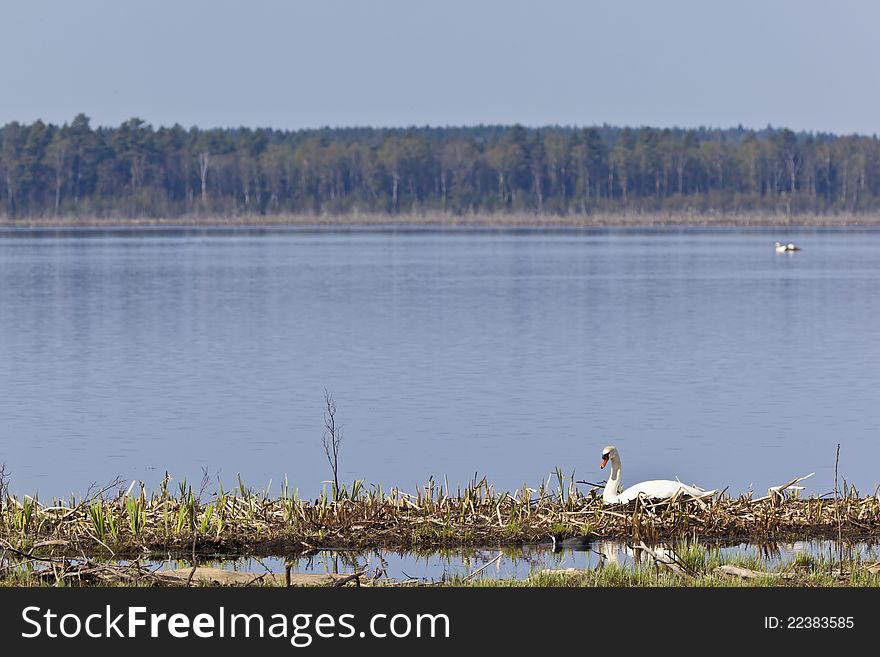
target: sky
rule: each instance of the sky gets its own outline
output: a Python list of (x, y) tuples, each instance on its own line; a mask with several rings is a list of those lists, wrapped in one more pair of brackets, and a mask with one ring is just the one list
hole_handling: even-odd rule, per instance
[(136, 116), (156, 126), (312, 128), (327, 126), (443, 126), (485, 124), (654, 126), (659, 127), (783, 127), (814, 132), (875, 134), (880, 123), (880, 58), (877, 48), (880, 4), (866, 0), (663, 0), (433, 0), (140, 0), (0, 0), (0, 121), (68, 123), (80, 111), (91, 117), (93, 125), (115, 125)]

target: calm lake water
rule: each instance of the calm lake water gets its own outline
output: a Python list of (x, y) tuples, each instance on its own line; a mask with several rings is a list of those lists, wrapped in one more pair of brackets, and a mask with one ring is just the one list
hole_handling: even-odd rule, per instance
[[(284, 476), (305, 497), (315, 497), (330, 474), (322, 448), (324, 388), (333, 393), (343, 429), (339, 478), (410, 489), (432, 477), (452, 485), (485, 475), (499, 488), (534, 487), (558, 466), (582, 480), (601, 481), (600, 450), (609, 442), (621, 449), (624, 485), (651, 478), (673, 478), (735, 493), (757, 491), (813, 471), (807, 493), (833, 490), (836, 446), (841, 445), (839, 473), (866, 494), (880, 484), (880, 232), (853, 230), (778, 231), (725, 229), (593, 230), (163, 230), (0, 231), (0, 463), (5, 463), (16, 494), (67, 495), (120, 475), (156, 487), (165, 472), (198, 483), (204, 469), (231, 487), (239, 473), (246, 484), (276, 492)], [(772, 245), (776, 239), (800, 243), (801, 252), (777, 255)]]
[[(547, 569), (561, 569), (596, 570), (612, 564), (628, 569), (657, 566), (654, 559), (624, 543), (612, 541), (596, 541), (577, 549), (554, 549), (548, 544), (530, 544), (503, 548), (467, 549), (444, 553), (435, 552), (422, 554), (384, 550), (358, 551), (323, 550), (311, 556), (298, 558), (290, 562), (295, 573), (352, 573), (365, 570), (369, 578), (380, 572), (385, 577), (400, 581), (410, 579), (433, 581), (447, 580), (456, 576), (465, 577), (485, 566), (478, 574), (483, 578), (506, 578), (523, 579)], [(724, 562), (752, 562), (761, 570), (773, 570), (789, 564), (802, 555), (811, 557), (819, 564), (839, 563), (840, 558), (858, 559), (865, 563), (875, 563), (880, 557), (880, 546), (867, 543), (846, 544), (842, 554), (836, 542), (827, 540), (784, 543), (719, 545), (716, 550)], [(283, 558), (274, 557), (262, 558), (245, 557), (218, 561), (206, 561), (205, 565), (258, 575), (266, 572), (283, 573), (287, 564)], [(189, 560), (148, 561), (153, 570), (168, 570), (192, 567)], [(654, 545), (655, 553), (668, 560), (680, 552), (680, 544)]]
[[(279, 556), (260, 557), (246, 556), (239, 557), (202, 555), (198, 565), (251, 574), (255, 577), (267, 573), (283, 574), (289, 564), (295, 573), (326, 574), (348, 574), (364, 571), (367, 578), (380, 577), (400, 581), (412, 579), (429, 582), (447, 581), (455, 577), (478, 577), (482, 579), (524, 579), (548, 569), (598, 570), (613, 565), (629, 570), (658, 567), (655, 559), (623, 542), (599, 540), (588, 543), (576, 549), (554, 548), (549, 543), (527, 544), (517, 546), (457, 549), (453, 551), (417, 553), (377, 549), (365, 551), (325, 549), (308, 556), (294, 557), (289, 561)], [(880, 546), (874, 543), (859, 542), (839, 544), (830, 540), (812, 540), (787, 543), (776, 542), (760, 544), (701, 544), (708, 557), (768, 572), (786, 568), (799, 558), (810, 557), (819, 572), (831, 569), (842, 560), (856, 560), (864, 564), (876, 563), (880, 557)], [(155, 553), (140, 564), (158, 572), (192, 568), (192, 560), (168, 557), (164, 559)], [(669, 563), (681, 554), (682, 542), (652, 545), (654, 553)], [(21, 561), (0, 558), (0, 564), (16, 566)], [(130, 560), (109, 561), (119, 565), (129, 565)]]

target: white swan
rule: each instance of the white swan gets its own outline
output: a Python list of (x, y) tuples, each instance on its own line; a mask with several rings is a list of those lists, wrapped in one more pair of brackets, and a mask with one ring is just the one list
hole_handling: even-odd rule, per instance
[(706, 491), (701, 488), (684, 484), (678, 481), (666, 480), (655, 480), (645, 481), (631, 486), (620, 492), (621, 468), (621, 462), (617, 448), (613, 446), (606, 446), (602, 452), (602, 461), (600, 467), (604, 468), (610, 460), (612, 466), (611, 473), (603, 492), (603, 502), (609, 504), (628, 503), (641, 495), (649, 499), (668, 499), (679, 496), (699, 498), (714, 495), (715, 490)]
[(777, 241), (775, 244), (775, 249), (777, 253), (789, 252), (798, 251), (802, 249), (800, 247), (792, 243), (784, 244)]

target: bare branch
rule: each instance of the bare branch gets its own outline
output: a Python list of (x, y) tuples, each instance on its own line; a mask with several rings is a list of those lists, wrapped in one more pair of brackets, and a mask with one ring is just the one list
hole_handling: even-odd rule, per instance
[(5, 463), (0, 463), (0, 509), (1, 511), (8, 495), (9, 475), (7, 471)]
[(333, 493), (334, 500), (338, 499), (340, 490), (338, 478), (338, 460), (339, 448), (342, 436), (342, 427), (336, 424), (336, 406), (331, 394), (325, 388), (324, 393), (325, 406), (324, 415), (325, 428), (323, 438), (323, 447), (333, 475), (333, 484), (334, 488)]
[(202, 478), (199, 490), (197, 497), (197, 501), (201, 502), (202, 497), (209, 484), (211, 477), (208, 469), (205, 465), (202, 469)]
[(99, 488), (97, 483), (93, 482), (90, 485), (85, 496), (77, 506), (73, 507), (60, 520), (65, 520), (69, 517), (75, 515), (77, 511), (93, 502), (110, 490), (116, 488), (120, 493), (125, 480), (121, 476), (117, 475), (114, 479)]

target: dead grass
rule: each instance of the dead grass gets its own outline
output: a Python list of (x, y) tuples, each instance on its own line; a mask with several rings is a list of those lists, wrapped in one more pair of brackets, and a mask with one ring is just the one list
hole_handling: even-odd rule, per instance
[(148, 495), (143, 485), (79, 500), (43, 500), (6, 494), (0, 507), (0, 550), (13, 549), (36, 554), (60, 555), (103, 554), (121, 556), (158, 552), (178, 554), (221, 553), (293, 555), (322, 548), (381, 548), (402, 550), (514, 544), (581, 536), (651, 543), (683, 538), (759, 541), (790, 537), (863, 539), (880, 536), (880, 499), (876, 496), (861, 497), (853, 488), (837, 499), (800, 498), (797, 491), (763, 499), (719, 497), (711, 500), (653, 504), (637, 501), (626, 506), (605, 506), (594, 489), (583, 495), (570, 481), (561, 480), (554, 491), (548, 483), (500, 493), (484, 479), (453, 490), (432, 481), (414, 491), (365, 489), (360, 481), (331, 495), (326, 491), (316, 499), (303, 499), (285, 485), (280, 496), (246, 488), (241, 482), (235, 490), (220, 489), (209, 496), (194, 492), (184, 481), (173, 494), (167, 487), (168, 478), (160, 491)]

